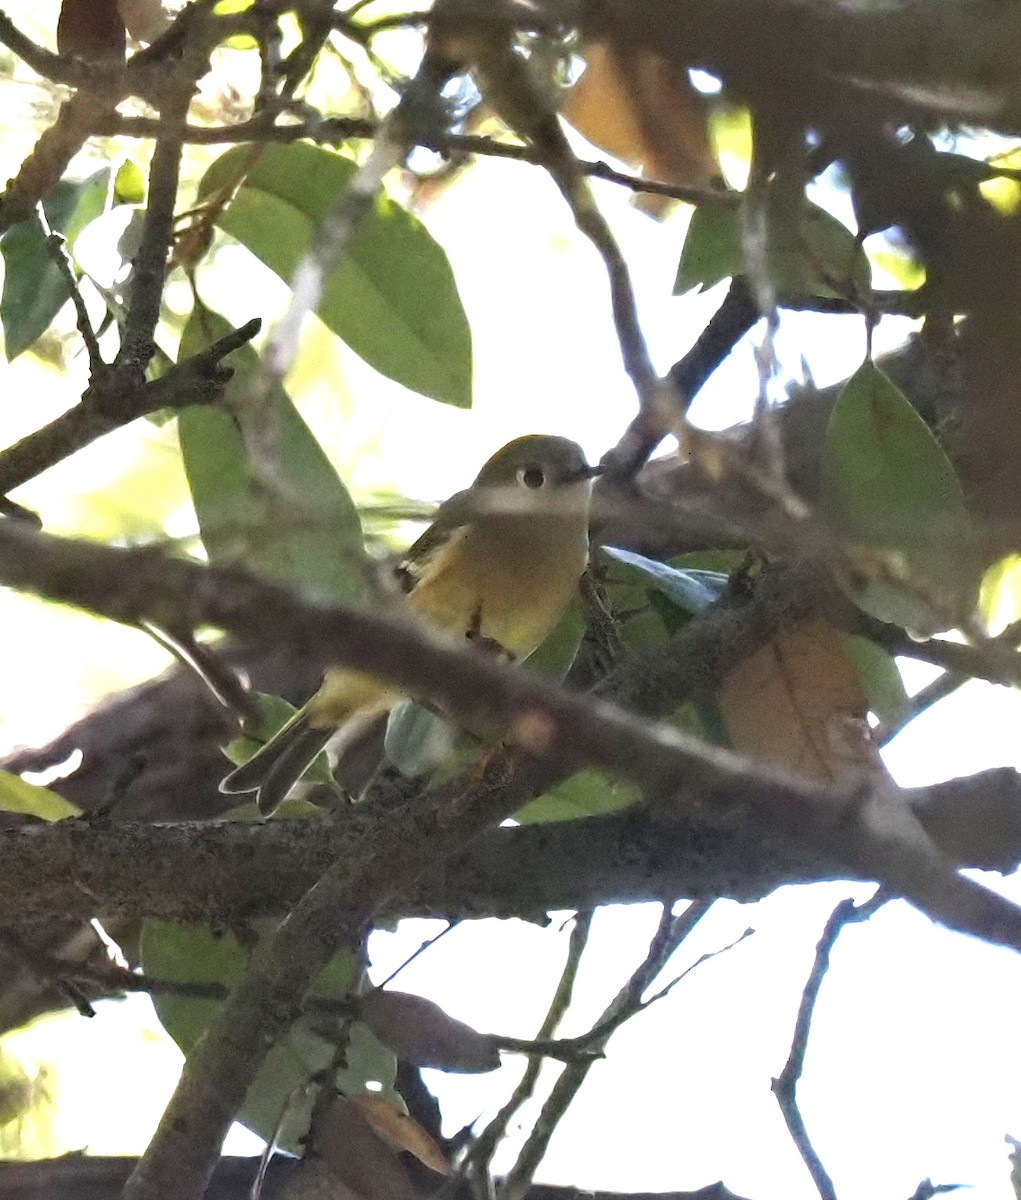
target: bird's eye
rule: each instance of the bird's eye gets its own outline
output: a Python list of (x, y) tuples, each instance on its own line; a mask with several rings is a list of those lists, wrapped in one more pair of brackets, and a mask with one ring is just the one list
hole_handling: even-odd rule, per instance
[(519, 468), (517, 474), (518, 482), (529, 489), (537, 489), (542, 487), (545, 482), (545, 474), (541, 467), (533, 464)]

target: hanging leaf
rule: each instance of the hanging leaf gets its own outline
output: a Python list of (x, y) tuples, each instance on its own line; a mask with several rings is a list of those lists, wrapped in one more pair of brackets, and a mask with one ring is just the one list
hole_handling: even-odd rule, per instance
[[(872, 281), (868, 258), (852, 233), (837, 219), (819, 207), (805, 200), (797, 213), (778, 192), (775, 202), (770, 202), (767, 220), (767, 273), (780, 301), (808, 296), (847, 298), (868, 294)], [(692, 216), (682, 250), (673, 292), (680, 296), (695, 287), (707, 289), (729, 277), (748, 274), (741, 232), (741, 212), (733, 196), (721, 196), (719, 200), (700, 204)]]
[(57, 27), (57, 47), (60, 54), (97, 62), (123, 59), (126, 51), (126, 30), (116, 0), (62, 0)]
[(396, 1153), (376, 1131), (364, 1110), (347, 1096), (337, 1096), (316, 1114), (311, 1141), (312, 1151), (326, 1163), (334, 1180), (363, 1200), (416, 1200), (416, 1194)]
[(482, 1073), (495, 1070), (500, 1066), (500, 1058), (492, 1038), (451, 1017), (432, 1001), (417, 995), (395, 991), (373, 990), (360, 999), (360, 1016), (380, 1041), (394, 1051), (397, 1057), (418, 1066), (463, 1073)]
[(418, 1122), (383, 1097), (372, 1095), (352, 1097), (352, 1102), (367, 1119), (375, 1133), (394, 1149), (410, 1153), (424, 1165), (440, 1175), (451, 1175), (450, 1167), (436, 1143)]
[[(0, 321), (3, 326), (6, 356), (9, 362), (31, 346), (49, 327), (59, 311), (70, 298), (66, 280), (47, 248), (46, 233), (35, 215), (9, 229), (0, 241), (0, 248), (4, 261), (4, 281), (0, 307)], [(104, 168), (81, 182), (60, 181), (42, 204), (50, 228), (61, 234), (70, 248), (84, 227), (103, 212), (109, 187), (110, 169)]]
[(49, 822), (80, 815), (79, 809), (56, 793), (44, 787), (30, 783), (7, 771), (0, 770), (0, 811), (34, 816)]
[(130, 159), (125, 159), (121, 164), (114, 177), (113, 192), (113, 204), (118, 205), (122, 204), (137, 205), (144, 203), (145, 197), (145, 178), (137, 164)]
[[(311, 1096), (296, 1104), (293, 1099), (314, 1077), (336, 1063), (336, 1046), (323, 1033), (321, 1024), (304, 1016), (274, 1045), (247, 1094), (237, 1119), (262, 1137), (270, 1138), (288, 1104), (288, 1121), (279, 1141), (284, 1149), (297, 1153), (309, 1122), (312, 1104)], [(206, 926), (151, 920), (144, 922), (140, 949), (143, 969), (148, 975), (183, 983), (218, 983), (231, 990), (246, 970), (249, 952), (232, 932), (214, 933)], [(335, 1086), (350, 1094), (382, 1090), (400, 1103), (393, 1087), (396, 1065), (393, 1053), (383, 1048), (366, 1027), (356, 1023), (349, 1031), (343, 1065), (330, 1075)], [(192, 998), (157, 992), (152, 998), (160, 1022), (187, 1056), (220, 1008), (221, 1000)], [(345, 951), (334, 956), (309, 994), (320, 999), (341, 1000), (347, 997), (360, 973), (353, 954)], [(331, 1023), (339, 1030), (339, 1018)]]
[[(181, 411), (178, 427), (184, 465), (206, 551), (212, 562), (244, 567), (324, 598), (356, 603), (362, 598), (367, 568), (359, 517), (349, 494), (315, 438), (281, 387), (267, 398), (268, 416), (276, 422), (278, 478), (269, 483), (254, 473), (245, 443), (246, 423), (254, 419), (245, 404), (246, 390), (259, 366), (256, 352), (247, 345), (231, 355), (230, 364), (235, 373), (228, 385), (222, 407), (192, 406)], [(205, 309), (193, 313), (182, 337), (179, 357), (183, 360), (229, 332), (231, 328), (223, 318)]]
[[(708, 132), (706, 106), (684, 69), (657, 53), (634, 46), (623, 56), (607, 43), (591, 40), (584, 45), (585, 70), (563, 100), (561, 115), (591, 143), (657, 181), (708, 188), (719, 173)], [(655, 216), (676, 202), (661, 196), (640, 196), (644, 208)]]
[[(328, 327), (376, 370), (409, 388), (446, 403), (465, 408), (471, 405), (471, 335), (446, 254), (419, 221), (387, 197), (379, 197), (352, 239), (342, 262), (327, 278), (317, 312)], [(302, 143), (265, 146), (253, 163), (249, 147), (235, 147), (212, 164), (199, 186), (200, 201), (244, 180), (230, 204), (218, 215), (217, 223), (289, 284), (297, 266), (310, 245), (313, 231), (331, 212), (356, 175), (356, 163), (338, 154)]]
[(838, 631), (823, 619), (814, 619), (781, 633), (730, 671), (718, 689), (717, 704), (721, 723), (731, 747), (759, 762), (784, 770), (804, 780), (828, 786), (885, 773), (866, 720), (867, 704), (856, 667), (847, 653)]
[(170, 13), (159, 0), (117, 0), (117, 8), (121, 18), (129, 34), (135, 39), (142, 42), (151, 43), (166, 30), (170, 23)]
[(834, 569), (841, 587), (866, 613), (926, 635), (952, 627), (975, 610), (979, 581), (971, 529), (961, 487), (949, 461), (927, 426), (892, 382), (871, 361), (866, 363), (848, 380), (835, 405), (828, 424), (823, 459), (823, 491), (825, 511), (846, 545)]

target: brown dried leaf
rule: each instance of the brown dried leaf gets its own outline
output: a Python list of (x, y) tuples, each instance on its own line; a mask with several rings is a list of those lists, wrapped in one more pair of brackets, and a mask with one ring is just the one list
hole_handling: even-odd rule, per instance
[(62, 0), (57, 29), (57, 46), (60, 54), (79, 57), (90, 61), (123, 60), (126, 49), (126, 31), (115, 0)]
[(416, 1200), (414, 1190), (396, 1154), (374, 1130), (365, 1112), (354, 1100), (339, 1095), (318, 1112), (313, 1120), (311, 1132), (311, 1148), (327, 1165), (335, 1181), (366, 1200)]
[(402, 1112), (391, 1102), (380, 1096), (362, 1095), (351, 1100), (368, 1120), (375, 1133), (394, 1149), (403, 1150), (412, 1154), (424, 1165), (441, 1175), (450, 1175), (450, 1168), (440, 1148), (423, 1127), (407, 1114)]
[(373, 991), (362, 998), (360, 1016), (379, 1040), (404, 1060), (417, 1066), (466, 1073), (481, 1073), (497, 1069), (500, 1064), (499, 1054), (492, 1038), (449, 1016), (437, 1005), (421, 996), (395, 991)]
[(169, 27), (170, 17), (160, 0), (116, 0), (118, 11), (127, 30), (134, 39), (142, 42), (151, 43)]
[(785, 632), (738, 665), (722, 682), (717, 699), (721, 720), (734, 749), (764, 763), (784, 769), (808, 781), (827, 786), (886, 773), (867, 722), (867, 704), (856, 667), (846, 651), (835, 627), (818, 617)]
[(590, 42), (585, 46), (586, 70), (566, 98), (561, 112), (565, 119), (594, 145), (636, 168), (642, 166), (647, 176), (673, 184), (708, 187), (720, 173), (709, 139), (704, 102), (682, 69), (656, 53), (637, 49), (621, 55), (608, 43)]

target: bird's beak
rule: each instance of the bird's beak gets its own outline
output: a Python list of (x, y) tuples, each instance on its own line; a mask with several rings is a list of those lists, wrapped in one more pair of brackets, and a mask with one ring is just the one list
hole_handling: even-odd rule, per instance
[(600, 464), (590, 465), (586, 465), (579, 469), (575, 477), (578, 480), (582, 480), (594, 478), (602, 474), (605, 468)]

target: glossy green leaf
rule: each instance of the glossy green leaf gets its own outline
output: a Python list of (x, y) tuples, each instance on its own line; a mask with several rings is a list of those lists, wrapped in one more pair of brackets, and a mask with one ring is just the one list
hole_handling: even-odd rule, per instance
[[(11, 361), (28, 348), (47, 330), (59, 311), (70, 298), (67, 282), (47, 248), (45, 231), (38, 217), (34, 215), (10, 229), (0, 240), (0, 249), (4, 262), (4, 281), (0, 307), (0, 322), (3, 328), (7, 361)], [(86, 224), (103, 212), (109, 187), (109, 169), (104, 168), (81, 182), (60, 181), (42, 204), (47, 221), (54, 232), (61, 234), (70, 248)]]
[[(357, 603), (363, 595), (366, 561), (359, 518), (351, 498), (316, 439), (283, 390), (277, 387), (267, 398), (265, 411), (257, 418), (275, 424), (277, 479), (266, 480), (254, 469), (246, 448), (246, 431), (252, 439), (265, 433), (261, 428), (245, 429), (257, 419), (245, 403), (246, 390), (258, 367), (257, 354), (247, 346), (232, 354), (229, 364), (235, 371), (222, 406), (194, 406), (182, 410), (179, 420), (179, 436), (184, 464), (206, 551), (212, 562), (242, 566), (326, 599)], [(180, 357), (187, 357), (230, 331), (224, 319), (205, 310), (192, 315), (182, 339)]]
[(911, 712), (911, 704), (900, 671), (894, 658), (878, 644), (866, 638), (855, 635), (843, 635), (841, 639), (848, 656), (853, 662), (858, 672), (869, 709), (885, 725), (892, 727), (900, 726)]
[[(767, 223), (769, 244), (766, 257), (768, 274), (780, 301), (802, 296), (847, 297), (868, 293), (872, 274), (867, 257), (853, 235), (840, 221), (814, 204), (805, 201), (799, 219), (792, 219), (790, 206), (777, 196)], [(733, 200), (724, 197), (701, 204), (692, 216), (683, 247), (673, 290), (677, 296), (697, 287), (708, 289), (726, 278), (748, 273), (741, 231), (741, 212)]]
[(62, 797), (47, 788), (27, 782), (16, 775), (0, 769), (0, 811), (30, 815), (51, 822), (78, 815), (80, 810)]
[(527, 804), (513, 816), (520, 824), (546, 823), (602, 815), (628, 807), (639, 798), (636, 790), (594, 769), (587, 769), (577, 773)]
[[(328, 276), (317, 312), (325, 324), (376, 370), (415, 391), (458, 407), (470, 407), (472, 361), (470, 331), (446, 254), (419, 221), (385, 196), (380, 196), (355, 233), (341, 264)], [(244, 175), (244, 182), (219, 218), (220, 225), (288, 283), (310, 244), (313, 232), (330, 213), (357, 173), (356, 163), (336, 153), (302, 143), (265, 146)], [(248, 146), (229, 150), (209, 168), (199, 187), (200, 199), (234, 185), (252, 156)]]
[[(270, 1138), (286, 1106), (289, 1114), (280, 1143), (284, 1149), (297, 1153), (309, 1119), (312, 1095), (302, 1095), (303, 1086), (333, 1063), (336, 1049), (327, 1035), (340, 1029), (340, 1019), (314, 1015), (300, 1018), (270, 1051), (247, 1094), (237, 1119), (264, 1138)], [(205, 926), (151, 920), (144, 922), (141, 943), (142, 965), (146, 975), (182, 983), (218, 984), (232, 990), (244, 974), (249, 954), (232, 932), (214, 933)], [(353, 1026), (343, 1066), (331, 1079), (345, 1094), (381, 1093), (401, 1103), (393, 1089), (396, 1065), (393, 1054), (382, 1047), (362, 1024)], [(220, 1008), (221, 1000), (175, 996), (156, 990), (152, 998), (161, 1023), (187, 1056)], [(343, 952), (333, 957), (310, 993), (320, 999), (342, 1000), (353, 988), (359, 973), (352, 953)], [(265, 936), (269, 936), (271, 923), (266, 922)]]
[(845, 542), (844, 557), (835, 565), (839, 583), (862, 609), (875, 616), (926, 635), (951, 627), (974, 610), (979, 583), (968, 516), (961, 487), (952, 467), (930, 430), (892, 382), (869, 361), (847, 382), (833, 409), (827, 430), (823, 459), (823, 488), (826, 513)]
[(114, 177), (113, 192), (113, 202), (118, 205), (123, 204), (137, 205), (144, 203), (146, 188), (145, 177), (135, 162), (130, 159), (125, 159), (121, 164)]

